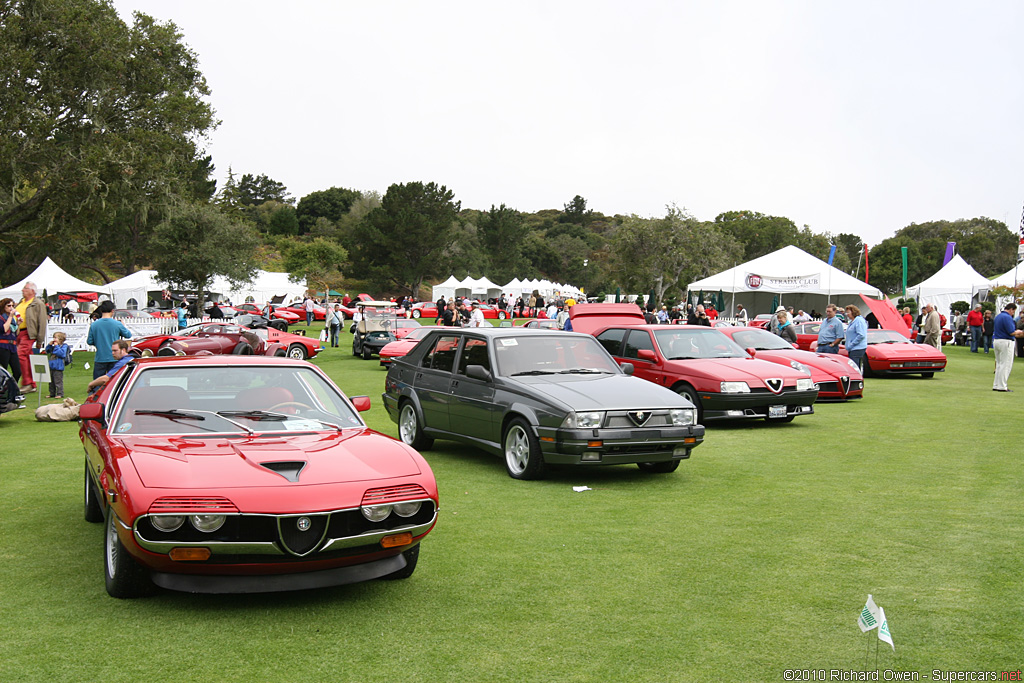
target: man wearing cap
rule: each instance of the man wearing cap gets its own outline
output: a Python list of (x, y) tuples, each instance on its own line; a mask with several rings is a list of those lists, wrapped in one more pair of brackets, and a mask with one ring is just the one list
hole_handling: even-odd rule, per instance
[(997, 315), (994, 321), (993, 346), (995, 354), (995, 371), (993, 391), (1004, 392), (1011, 392), (1007, 385), (1013, 362), (1014, 341), (1016, 337), (1024, 336), (1024, 331), (1016, 330), (1013, 317), (1017, 309), (1016, 303), (1010, 302), (1005, 306), (1003, 311)]
[(467, 309), (470, 313), (469, 318), (468, 327), (483, 327), (485, 323), (482, 311), (473, 301), (467, 299), (466, 304)]

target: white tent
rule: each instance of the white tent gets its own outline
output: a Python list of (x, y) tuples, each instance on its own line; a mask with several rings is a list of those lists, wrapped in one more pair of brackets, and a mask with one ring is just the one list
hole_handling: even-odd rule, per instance
[(1014, 287), (1018, 285), (1024, 283), (1024, 263), (1019, 263), (1013, 268), (999, 276), (990, 280), (992, 286), (999, 286)]
[(460, 282), (452, 274), (448, 279), (432, 288), (432, 300), (435, 301), (442, 297), (449, 299), (454, 297), (456, 288), (459, 286)]
[(111, 291), (111, 298), (117, 308), (139, 309), (148, 306), (149, 299), (156, 298), (161, 298), (161, 291), (169, 286), (157, 280), (155, 270), (141, 270), (112, 282), (108, 286)]
[[(258, 271), (251, 283), (235, 288), (225, 278), (215, 277), (206, 294), (208, 299), (229, 299), (234, 303), (251, 303), (262, 304), (274, 298), (287, 301), (304, 296), (307, 284), (290, 282), (288, 273)], [(113, 300), (117, 308), (143, 308), (152, 300), (160, 301), (164, 289), (172, 289), (167, 283), (159, 280), (155, 270), (142, 270), (108, 284)]]
[(742, 304), (751, 316), (761, 313), (771, 313), (773, 302), (777, 296), (781, 304), (808, 311), (814, 309), (821, 312), (829, 301), (840, 299), (837, 303), (860, 303), (859, 294), (879, 298), (883, 295), (880, 290), (861, 281), (794, 246), (790, 245), (707, 278), (689, 284), (688, 289), (691, 293), (702, 291), (708, 294), (720, 291), (732, 294), (727, 304), (728, 314), (733, 312), (734, 304)]
[(977, 299), (984, 299), (993, 285), (991, 281), (978, 273), (957, 253), (949, 262), (933, 275), (922, 282), (907, 289), (907, 296), (916, 299), (919, 305), (933, 303), (941, 314), (948, 314), (951, 302), (965, 301), (971, 304)]
[(67, 273), (47, 256), (42, 263), (27, 277), (10, 286), (0, 290), (0, 298), (9, 297), (19, 302), (21, 296), (21, 290), (26, 282), (34, 282), (39, 289), (39, 296), (45, 290), (48, 296), (54, 296), (59, 292), (93, 292), (109, 296), (110, 292), (108, 285), (95, 285), (81, 280)]

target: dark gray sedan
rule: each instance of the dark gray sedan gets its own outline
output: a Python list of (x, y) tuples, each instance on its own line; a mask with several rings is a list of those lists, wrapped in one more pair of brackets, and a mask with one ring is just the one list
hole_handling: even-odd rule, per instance
[(387, 412), (398, 425), (402, 441), (419, 450), (429, 449), (435, 437), (463, 441), (504, 457), (508, 474), (515, 479), (540, 479), (547, 464), (601, 465), (635, 463), (645, 472), (672, 473), (703, 439), (704, 427), (696, 423), (696, 411), (691, 401), (665, 388), (629, 376), (632, 367), (621, 367), (591, 335), (512, 328), (484, 328), (441, 328), (431, 331), (408, 355), (394, 360), (388, 372), (383, 397)]

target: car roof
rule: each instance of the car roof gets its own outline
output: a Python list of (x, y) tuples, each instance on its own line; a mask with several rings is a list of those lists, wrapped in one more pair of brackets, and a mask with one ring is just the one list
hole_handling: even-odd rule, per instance
[(356, 306), (371, 307), (397, 307), (397, 304), (394, 302), (380, 301), (369, 301), (361, 300), (356, 302)]
[[(442, 327), (435, 327), (430, 331), (437, 331), (441, 333), (474, 334), (480, 334), (489, 337), (532, 336), (541, 336), (546, 338), (550, 338), (550, 331), (536, 328), (514, 327), (501, 327), (485, 326), (474, 328)], [(567, 332), (564, 334), (593, 339), (592, 335), (572, 332)]]
[(134, 363), (140, 368), (163, 364), (176, 366), (199, 365), (215, 366), (219, 365), (238, 366), (272, 366), (289, 365), (297, 367), (313, 365), (305, 361), (300, 361), (292, 358), (252, 355), (211, 355), (197, 356), (155, 356), (136, 359)]

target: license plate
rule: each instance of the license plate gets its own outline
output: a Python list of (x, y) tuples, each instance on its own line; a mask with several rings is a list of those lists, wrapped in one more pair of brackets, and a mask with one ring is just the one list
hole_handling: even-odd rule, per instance
[(773, 405), (769, 407), (768, 418), (783, 418), (787, 416), (787, 407), (784, 405)]

